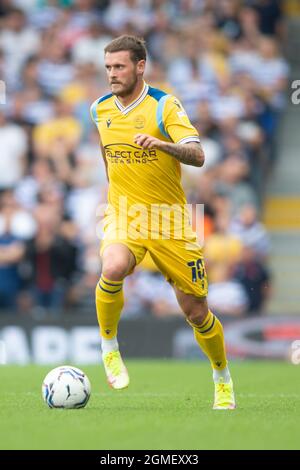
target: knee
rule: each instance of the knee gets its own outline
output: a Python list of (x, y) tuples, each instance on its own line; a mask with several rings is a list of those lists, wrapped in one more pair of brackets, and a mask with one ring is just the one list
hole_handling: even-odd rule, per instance
[(113, 281), (118, 281), (123, 280), (135, 265), (135, 259), (133, 255), (130, 251), (125, 245), (120, 244), (114, 244), (107, 247), (104, 251), (102, 255), (101, 261), (102, 267), (102, 274), (107, 278)]
[(121, 260), (109, 259), (111, 260), (103, 261), (102, 270), (102, 274), (108, 279), (115, 281), (123, 280), (125, 277), (128, 271), (128, 262), (127, 264), (125, 260)]
[(208, 311), (207, 305), (202, 303), (198, 303), (200, 304), (186, 305), (183, 310), (188, 321), (193, 324), (199, 326), (204, 322), (206, 317), (207, 317)]

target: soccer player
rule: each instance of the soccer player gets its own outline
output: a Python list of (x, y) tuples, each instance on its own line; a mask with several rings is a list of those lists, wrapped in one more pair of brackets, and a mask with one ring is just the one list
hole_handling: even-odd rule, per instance
[[(102, 151), (109, 183), (108, 204), (104, 219), (104, 235), (101, 247), (102, 274), (96, 289), (96, 305), (102, 343), (102, 357), (109, 385), (115, 389), (123, 389), (129, 385), (129, 376), (120, 354), (117, 338), (117, 329), (124, 301), (123, 294), (123, 281), (142, 260), (148, 251), (159, 269), (174, 288), (178, 302), (194, 332), (195, 339), (210, 361), (215, 385), (214, 409), (235, 409), (233, 386), (227, 363), (222, 325), (218, 319), (209, 309), (207, 303), (207, 281), (202, 252), (183, 210), (183, 218), (177, 217), (186, 202), (180, 179), (180, 163), (201, 167), (205, 161), (197, 131), (191, 124), (181, 104), (178, 99), (146, 84), (143, 78), (146, 61), (146, 50), (144, 41), (136, 37), (124, 35), (113, 40), (105, 48), (105, 65), (111, 92), (95, 101), (91, 107), (91, 116), (99, 131)], [(164, 230), (163, 226), (166, 216), (173, 210), (170, 221), (174, 232)], [(163, 209), (161, 219), (157, 219), (158, 208), (172, 208), (169, 212)], [(184, 233), (177, 231), (184, 225)]]

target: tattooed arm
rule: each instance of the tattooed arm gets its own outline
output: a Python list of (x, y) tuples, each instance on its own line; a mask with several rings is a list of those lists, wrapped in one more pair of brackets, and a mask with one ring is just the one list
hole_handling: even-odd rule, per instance
[(191, 142), (184, 144), (178, 144), (166, 142), (160, 140), (156, 138), (149, 135), (143, 134), (137, 134), (135, 137), (135, 143), (146, 149), (147, 148), (156, 148), (165, 152), (172, 156), (176, 159), (182, 163), (193, 166), (199, 167), (203, 166), (205, 158), (203, 150), (200, 143), (196, 142)]
[(169, 154), (182, 163), (193, 166), (201, 167), (204, 163), (204, 159), (205, 159), (203, 150), (200, 143), (195, 142), (191, 142), (184, 144), (178, 144), (161, 142), (165, 145), (160, 146), (160, 149)]

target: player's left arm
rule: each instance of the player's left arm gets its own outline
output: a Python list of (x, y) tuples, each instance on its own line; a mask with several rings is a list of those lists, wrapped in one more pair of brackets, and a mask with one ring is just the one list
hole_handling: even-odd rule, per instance
[(136, 134), (135, 137), (135, 143), (145, 149), (149, 149), (154, 148), (161, 150), (169, 154), (182, 163), (193, 166), (199, 167), (203, 166), (205, 159), (204, 153), (201, 144), (198, 142), (190, 142), (182, 144), (178, 144), (169, 142), (166, 142), (154, 137), (147, 134)]
[(162, 98), (158, 106), (156, 116), (157, 124), (161, 133), (168, 139), (164, 140), (145, 134), (137, 134), (135, 137), (135, 142), (144, 148), (156, 148), (170, 155), (182, 163), (193, 166), (199, 167), (203, 166), (205, 158), (203, 150), (201, 146), (198, 132), (191, 123), (182, 105), (178, 99), (171, 95), (167, 95)]

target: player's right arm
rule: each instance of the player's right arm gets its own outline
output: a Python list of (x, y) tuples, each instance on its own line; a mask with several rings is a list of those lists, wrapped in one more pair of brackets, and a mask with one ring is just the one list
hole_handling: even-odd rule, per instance
[[(99, 143), (103, 160), (105, 165), (107, 180), (109, 183), (108, 168), (107, 161), (105, 153), (105, 150), (101, 140), (101, 136), (99, 134)], [(99, 101), (98, 99), (91, 105), (90, 112), (91, 118), (97, 127), (98, 129), (97, 122), (97, 112), (96, 108)]]
[(109, 182), (108, 170), (107, 161), (105, 153), (105, 150), (101, 140), (101, 137), (99, 140), (101, 151), (102, 157), (105, 165), (107, 180)]

